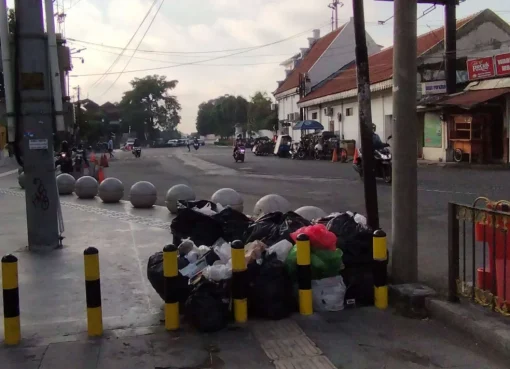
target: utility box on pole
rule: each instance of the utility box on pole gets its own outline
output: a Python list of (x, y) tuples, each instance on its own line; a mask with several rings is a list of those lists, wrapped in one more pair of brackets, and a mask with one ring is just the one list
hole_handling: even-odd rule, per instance
[(44, 30), (42, 0), (16, 0), (15, 6), (16, 16), (17, 58), (16, 63), (17, 123), (23, 135), (22, 139), (22, 155), (26, 182), (25, 186), (28, 236), (28, 245), (30, 250), (50, 250), (56, 248), (60, 245), (60, 237), (58, 215), (60, 205), (56, 184), (53, 139), (54, 114), (51, 89), (51, 76), (49, 70), (47, 41)]

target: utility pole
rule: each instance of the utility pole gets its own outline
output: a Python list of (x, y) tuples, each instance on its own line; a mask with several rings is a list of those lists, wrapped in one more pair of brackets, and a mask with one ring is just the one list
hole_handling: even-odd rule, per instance
[(445, 73), (447, 94), (451, 94), (456, 93), (456, 10), (457, 0), (446, 0), (445, 5), (445, 28), (444, 26), (445, 34), (445, 55), (446, 59), (445, 66)]
[(332, 31), (338, 29), (338, 9), (339, 7), (343, 7), (343, 3), (338, 0), (333, 0), (328, 6), (331, 10), (332, 8), (332, 14), (331, 19)]
[(366, 40), (365, 24), (363, 0), (353, 0), (353, 16), (354, 18), (355, 48), (357, 73), (359, 116), (359, 126), (361, 137), (361, 141), (365, 202), (368, 225), (374, 230), (379, 228), (378, 202), (376, 178), (375, 179), (372, 132), (371, 96), (370, 85), (368, 55)]
[(81, 98), (80, 94), (81, 90), (80, 86), (76, 86), (77, 96), (76, 110), (75, 119), (75, 142), (78, 143), (80, 131), (81, 115)]
[(417, 282), (417, 136), (417, 115), (416, 111), (417, 87), (417, 0), (394, 0), (394, 7), (395, 20), (394, 25), (393, 87), (393, 174), (392, 197), (392, 278), (397, 283)]
[(51, 87), (51, 78), (49, 70), (46, 38), (43, 23), (43, 9), (41, 0), (16, 0), (15, 5), (17, 30), (17, 61), (19, 72), (17, 76), (18, 115), (21, 119), (17, 122), (23, 133), (23, 150), (27, 220), (28, 240), (28, 246), (30, 250), (48, 250), (56, 248), (60, 245), (60, 239), (58, 213), (60, 207), (55, 175), (55, 168), (53, 152), (53, 111)]

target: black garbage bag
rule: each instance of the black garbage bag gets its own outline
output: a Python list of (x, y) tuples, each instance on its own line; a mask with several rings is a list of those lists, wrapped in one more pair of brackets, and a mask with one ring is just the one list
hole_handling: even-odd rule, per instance
[(212, 218), (218, 221), (222, 224), (223, 235), (222, 237), (225, 241), (230, 242), (237, 240), (243, 240), (244, 235), (253, 221), (249, 219), (246, 215), (229, 207), (227, 207), (217, 214), (212, 216)]
[(245, 243), (248, 243), (257, 240), (264, 242), (268, 247), (280, 241), (286, 239), (293, 242), (289, 235), (302, 227), (312, 225), (309, 221), (294, 212), (288, 212), (284, 214), (280, 212), (274, 212), (265, 215), (260, 218), (249, 227), (245, 234)]
[(190, 209), (184, 208), (179, 211), (177, 216), (172, 220), (171, 229), (174, 238), (178, 238), (183, 239), (190, 238), (196, 245), (201, 246), (201, 245), (212, 246), (217, 239), (223, 236), (223, 227), (221, 222), (212, 217)]
[(196, 208), (201, 209), (209, 205), (213, 211), (217, 211), (217, 205), (213, 202), (205, 200), (188, 201), (180, 200), (179, 200), (177, 204), (178, 211), (185, 209), (191, 209)]
[(278, 237), (273, 240), (272, 244), (276, 243), (284, 239), (288, 240), (289, 242), (294, 243), (294, 242), (290, 236), (290, 234), (298, 230), (303, 227), (310, 226), (312, 223), (306, 219), (294, 212), (287, 212), (283, 217), (279, 227), (279, 232)]
[[(164, 300), (164, 284), (163, 261), (163, 252), (161, 251), (156, 253), (149, 257), (147, 268), (147, 276), (152, 286), (156, 291), (160, 297)], [(188, 285), (188, 278), (183, 276), (179, 274), (178, 297), (180, 303), (185, 303), (188, 297), (190, 292), (190, 288)], [(188, 260), (182, 257), (178, 258), (178, 266), (179, 270), (185, 267), (189, 264)]]
[(279, 320), (288, 317), (292, 312), (295, 305), (293, 301), (293, 284), (285, 268), (284, 263), (278, 260), (276, 254), (265, 255), (262, 264), (259, 268), (257, 278), (251, 278), (249, 288), (248, 295), (249, 315), (272, 320)]
[(190, 294), (185, 306), (184, 313), (185, 317), (193, 327), (202, 332), (215, 332), (221, 330), (227, 326), (230, 314), (229, 308), (230, 304), (229, 287), (227, 282), (215, 283), (205, 280), (201, 280), (195, 287)]
[(343, 252), (343, 261), (346, 267), (351, 266), (371, 263), (373, 259), (372, 245), (373, 239), (373, 231), (368, 227), (357, 223), (354, 219), (354, 217), (347, 213), (343, 213), (328, 221), (327, 228), (337, 236), (337, 248), (340, 248)]

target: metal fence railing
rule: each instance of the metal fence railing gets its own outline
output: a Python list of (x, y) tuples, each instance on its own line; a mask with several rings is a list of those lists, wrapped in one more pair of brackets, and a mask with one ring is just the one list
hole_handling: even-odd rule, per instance
[(472, 206), (465, 205), (449, 202), (448, 207), (448, 299), (452, 302), (458, 302), (460, 298), (465, 298), (510, 317), (510, 202), (502, 201), (495, 203), (485, 198), (478, 198)]

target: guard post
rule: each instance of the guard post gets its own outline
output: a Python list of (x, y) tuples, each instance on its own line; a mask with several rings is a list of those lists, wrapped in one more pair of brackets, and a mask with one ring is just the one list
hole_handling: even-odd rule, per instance
[(241, 241), (237, 240), (231, 243), (232, 265), (232, 294), (234, 302), (234, 316), (236, 323), (246, 323), (248, 318), (247, 297), (247, 268), (244, 245)]
[(297, 272), (299, 292), (299, 306), (300, 314), (305, 316), (313, 314), (312, 290), (311, 287), (311, 250), (309, 237), (304, 234), (299, 234), (296, 241), (297, 253)]
[(165, 320), (165, 329), (171, 331), (178, 330), (180, 325), (179, 312), (179, 305), (177, 289), (178, 287), (178, 258), (177, 247), (171, 244), (164, 247), (163, 252), (163, 263), (164, 285), (164, 294), (165, 306), (164, 310)]
[(84, 252), (85, 287), (86, 287), (87, 319), (88, 336), (92, 337), (102, 336), (103, 332), (103, 324), (102, 313), (100, 279), (99, 256), (98, 250), (93, 247), (89, 247)]
[(2, 277), (3, 299), (4, 323), (4, 334), (5, 344), (10, 345), (15, 345), (19, 344), (21, 339), (20, 322), (19, 296), (18, 281), (18, 258), (10, 253), (2, 258)]
[(374, 305), (379, 309), (386, 309), (388, 305), (387, 267), (388, 263), (387, 238), (385, 232), (380, 229), (374, 232), (373, 237), (373, 269), (374, 291)]

